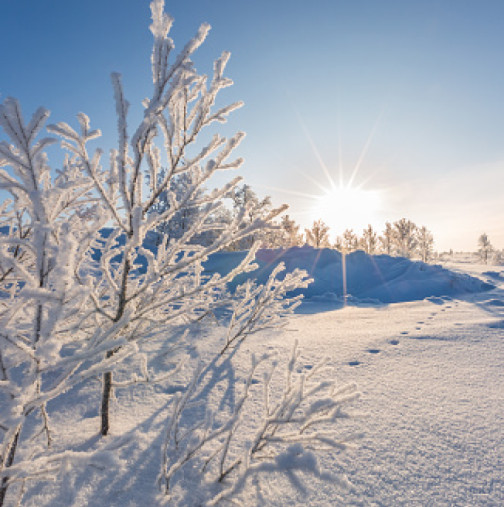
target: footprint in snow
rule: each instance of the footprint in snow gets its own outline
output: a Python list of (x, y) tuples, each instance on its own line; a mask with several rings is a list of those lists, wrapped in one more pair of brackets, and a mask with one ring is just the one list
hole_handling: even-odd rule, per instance
[(351, 361), (347, 364), (350, 366), (357, 366), (361, 364), (361, 362), (356, 360), (355, 361)]
[(416, 323), (420, 325), (424, 324), (424, 321), (420, 321), (418, 322)]
[[(182, 392), (186, 389), (186, 386), (173, 384), (164, 389), (165, 394), (166, 393), (169, 394), (173, 394), (177, 393)], [(157, 391), (156, 389), (156, 392), (162, 392), (164, 391)]]
[(380, 349), (368, 349), (367, 352), (373, 354), (378, 354), (380, 351)]
[(305, 366), (304, 364), (304, 368), (310, 370), (313, 368), (313, 365), (309, 364), (306, 364)]
[(403, 335), (407, 335), (410, 333), (407, 331), (403, 331), (399, 334)]
[(388, 343), (392, 345), (398, 345), (400, 343), (399, 340), (395, 339), (390, 339)]
[(504, 321), (496, 321), (498, 322), (493, 322), (489, 324), (488, 325), (489, 328), (494, 329), (500, 329), (504, 328)]

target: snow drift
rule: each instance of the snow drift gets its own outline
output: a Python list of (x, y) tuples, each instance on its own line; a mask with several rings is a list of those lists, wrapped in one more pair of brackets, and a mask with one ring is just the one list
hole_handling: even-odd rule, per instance
[[(359, 250), (346, 255), (347, 293), (350, 301), (356, 301), (372, 303), (393, 303), (420, 300), (430, 297), (457, 296), (491, 290), (496, 286), (469, 275), (454, 272), (440, 266), (387, 255), (369, 255)], [(262, 249), (257, 252), (256, 258), (257, 270), (239, 275), (228, 287), (233, 290), (248, 279), (255, 279), (257, 283), (264, 284), (275, 267), (281, 262), (285, 263), (287, 273), (297, 268), (307, 271), (313, 281), (307, 288), (295, 291), (291, 295), (303, 294), (306, 300), (337, 301), (343, 297), (343, 281), (342, 254), (334, 249), (318, 249), (308, 246), (285, 249)], [(247, 251), (221, 252), (212, 255), (204, 265), (206, 275), (217, 273), (224, 275), (237, 266), (246, 257)], [(155, 254), (160, 240), (159, 234), (151, 231), (144, 240), (143, 247)], [(136, 255), (135, 264), (140, 274), (146, 271), (147, 261), (143, 255)], [(103, 229), (100, 231), (104, 240), (111, 234), (112, 229)], [(117, 237), (117, 244), (122, 245), (125, 240), (124, 234)], [(99, 261), (100, 252), (96, 251), (92, 257)], [(118, 254), (114, 259), (119, 262), (122, 256)]]
[[(456, 273), (437, 265), (432, 265), (410, 260), (402, 257), (393, 257), (386, 255), (369, 255), (360, 250), (346, 255), (347, 292), (350, 296), (361, 301), (391, 303), (419, 300), (429, 297), (454, 296), (491, 290), (494, 286), (469, 275)], [(306, 270), (314, 280), (307, 289), (301, 289), (295, 293), (302, 293), (306, 299), (319, 300), (337, 300), (343, 296), (343, 282), (342, 253), (332, 249), (318, 249), (305, 246), (274, 250), (268, 249), (259, 250), (256, 257), (258, 267), (255, 271), (239, 275), (232, 284), (231, 289), (242, 283), (248, 278), (255, 279), (263, 285), (277, 264), (284, 261), (287, 273), (297, 268)], [(212, 256), (205, 265), (206, 274), (218, 273), (224, 274), (237, 265), (245, 256), (247, 252), (222, 252)]]

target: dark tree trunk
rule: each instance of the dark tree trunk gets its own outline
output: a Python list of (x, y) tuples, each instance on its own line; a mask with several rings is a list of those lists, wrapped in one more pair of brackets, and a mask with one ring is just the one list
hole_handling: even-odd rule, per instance
[[(102, 392), (101, 413), (101, 429), (100, 431), (101, 435), (106, 436), (109, 430), (109, 405), (112, 392), (112, 372), (107, 372), (103, 374), (102, 384), (103, 386)], [(110, 358), (114, 353), (114, 351), (108, 351), (105, 357)]]
[[(3, 467), (5, 469), (9, 468), (13, 464), (17, 446), (18, 442), (19, 436), (21, 429), (18, 429), (15, 435), (11, 446), (8, 451), (6, 460)], [(0, 507), (4, 505), (5, 498), (9, 484), (9, 477), (5, 476), (2, 480), (0, 490)]]
[[(101, 406), (101, 427), (100, 431), (101, 435), (106, 436), (109, 430), (109, 405), (112, 392), (112, 370), (103, 374), (102, 384), (103, 383)], [(114, 322), (118, 322), (123, 315), (126, 307), (126, 293), (128, 277), (129, 271), (130, 273), (131, 263), (127, 257), (124, 262), (124, 267), (122, 277), (122, 287), (119, 296), (118, 307)], [(118, 348), (110, 350), (105, 354), (107, 359), (113, 356), (120, 348), (119, 346)]]

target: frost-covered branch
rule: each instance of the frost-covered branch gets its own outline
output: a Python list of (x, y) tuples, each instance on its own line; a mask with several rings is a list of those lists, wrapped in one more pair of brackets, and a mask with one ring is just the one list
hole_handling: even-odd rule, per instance
[[(339, 452), (353, 446), (359, 435), (342, 433), (337, 422), (352, 416), (344, 409), (360, 396), (354, 385), (338, 387), (335, 381), (318, 380), (326, 367), (323, 362), (306, 373), (300, 373), (299, 352), (296, 343), (285, 369), (282, 394), (278, 395), (278, 369), (276, 360), (272, 364), (270, 355), (258, 359), (254, 357), (242, 393), (226, 416), (220, 419), (208, 409), (204, 417), (196, 418), (198, 424), (186, 428), (188, 415), (198, 408), (198, 388), (205, 376), (205, 369), (198, 367), (188, 389), (176, 401), (168, 427), (164, 444), (162, 469), (159, 480), (165, 494), (171, 498), (179, 487), (184, 491), (184, 501), (215, 505), (224, 500), (233, 500), (240, 494), (248, 481), (262, 474), (283, 474), (296, 489), (305, 490), (300, 476), (308, 475), (346, 485), (346, 479), (320, 469), (318, 455), (322, 452)], [(194, 472), (204, 477), (206, 489), (193, 496), (184, 483)], [(252, 427), (247, 420), (253, 410), (257, 414), (258, 392), (253, 386), (262, 382), (262, 419)], [(258, 367), (269, 363), (273, 366), (265, 367), (261, 382), (257, 380)], [(231, 366), (228, 359), (225, 363), (227, 368)]]

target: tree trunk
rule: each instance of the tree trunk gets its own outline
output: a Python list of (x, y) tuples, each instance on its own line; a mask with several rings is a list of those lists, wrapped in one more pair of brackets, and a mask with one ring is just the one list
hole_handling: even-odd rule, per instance
[[(112, 371), (103, 373), (103, 378), (102, 383), (103, 387), (102, 391), (101, 412), (101, 429), (100, 431), (101, 435), (106, 436), (109, 430), (109, 405), (110, 399), (112, 392)], [(114, 353), (114, 351), (108, 351), (105, 357), (110, 358)]]
[[(102, 436), (107, 436), (109, 429), (109, 404), (112, 393), (112, 370), (103, 374), (103, 384), (101, 406), (101, 428), (100, 432)], [(118, 310), (114, 322), (118, 322), (121, 318), (123, 316), (126, 305), (126, 292), (128, 277), (131, 265), (129, 260), (127, 257), (124, 262), (124, 268), (122, 276), (122, 287), (119, 295)], [(106, 354), (107, 359), (113, 356), (120, 348), (109, 350)]]
[[(7, 457), (3, 467), (4, 470), (8, 468), (13, 464), (20, 433), (21, 429), (20, 427), (15, 434), (11, 445), (7, 453)], [(9, 484), (9, 477), (7, 476), (2, 479), (0, 490), (0, 507), (4, 505), (5, 498)]]

